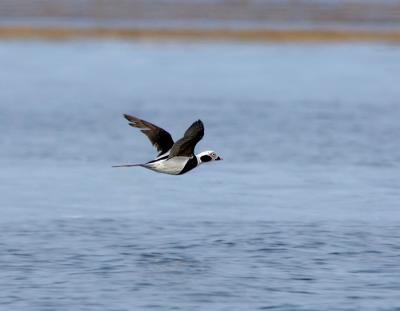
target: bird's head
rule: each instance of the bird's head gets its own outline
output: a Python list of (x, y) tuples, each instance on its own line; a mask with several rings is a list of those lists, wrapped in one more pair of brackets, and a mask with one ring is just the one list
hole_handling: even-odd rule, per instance
[(204, 151), (197, 155), (198, 160), (199, 158), (199, 163), (207, 163), (207, 162), (223, 160), (220, 156), (218, 156), (216, 152), (211, 150), (209, 151)]

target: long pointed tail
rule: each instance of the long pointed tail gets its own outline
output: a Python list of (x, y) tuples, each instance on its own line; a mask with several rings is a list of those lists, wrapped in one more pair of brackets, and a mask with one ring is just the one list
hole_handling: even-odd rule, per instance
[(139, 166), (143, 166), (143, 164), (129, 164), (127, 165), (120, 165), (112, 166), (113, 168), (122, 167), (132, 167)]

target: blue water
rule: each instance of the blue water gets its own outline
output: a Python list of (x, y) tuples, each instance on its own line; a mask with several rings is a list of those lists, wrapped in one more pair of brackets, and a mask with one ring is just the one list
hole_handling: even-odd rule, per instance
[[(374, 310), (399, 310), (400, 274), (400, 144), (400, 108), (399, 97), (400, 47), (395, 45), (252, 45), (229, 43), (191, 43), (95, 41), (41, 42), (1, 41), (0, 49), (0, 310)], [(131, 113), (165, 127), (176, 140), (195, 119), (202, 118), (207, 132), (196, 150), (215, 149), (225, 161), (198, 168), (182, 176), (161, 175), (141, 168), (111, 169), (111, 165), (149, 161), (155, 154), (145, 136), (127, 125), (121, 113)]]

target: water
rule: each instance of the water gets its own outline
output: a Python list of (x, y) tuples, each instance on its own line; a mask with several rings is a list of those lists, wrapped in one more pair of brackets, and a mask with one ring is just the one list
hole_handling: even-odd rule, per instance
[[(47, 42), (1, 41), (0, 46), (0, 198), (0, 310), (373, 310), (399, 310), (400, 268), (399, 200), (400, 196), (399, 98), (398, 75), (400, 64), (399, 45), (250, 45), (230, 43), (191, 43), (95, 41)], [(155, 153), (143, 134), (128, 127), (121, 113), (134, 114), (166, 128), (176, 140), (195, 119), (202, 118), (207, 132), (196, 150), (215, 149), (225, 160), (204, 166), (178, 177), (158, 174), (141, 168), (111, 169), (114, 164), (139, 162), (151, 159)]]

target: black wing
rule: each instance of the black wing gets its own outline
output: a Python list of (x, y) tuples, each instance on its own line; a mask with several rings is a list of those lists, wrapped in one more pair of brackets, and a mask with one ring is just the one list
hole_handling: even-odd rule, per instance
[(145, 134), (160, 153), (160, 155), (170, 150), (174, 143), (173, 139), (169, 133), (163, 129), (149, 122), (140, 119), (130, 115), (124, 114), (124, 117), (130, 122), (129, 125), (133, 127), (141, 129), (141, 132)]
[(176, 156), (185, 156), (190, 157), (194, 155), (194, 150), (197, 143), (203, 138), (204, 134), (204, 126), (201, 120), (198, 120), (191, 125), (186, 131), (183, 137), (176, 142), (173, 146), (169, 155), (169, 159)]

